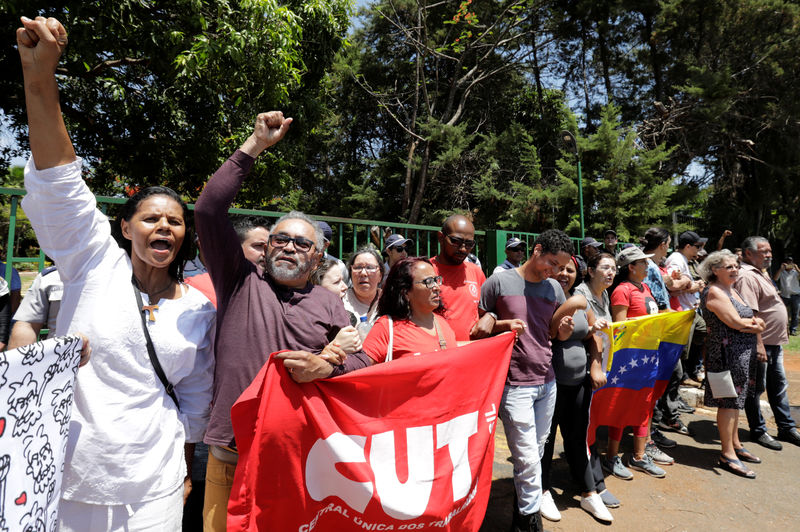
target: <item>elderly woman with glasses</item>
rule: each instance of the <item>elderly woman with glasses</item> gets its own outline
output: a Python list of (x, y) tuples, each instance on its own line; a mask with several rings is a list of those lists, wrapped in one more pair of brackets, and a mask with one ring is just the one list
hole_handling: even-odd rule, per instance
[[(757, 475), (742, 462), (761, 463), (760, 459), (743, 447), (738, 436), (738, 424), (739, 412), (743, 407), (748, 394), (754, 393), (750, 383), (755, 380), (756, 348), (758, 336), (765, 328), (764, 320), (754, 316), (753, 311), (733, 287), (739, 275), (739, 263), (737, 257), (727, 249), (710, 254), (697, 271), (708, 285), (701, 295), (700, 307), (707, 325), (707, 335), (705, 363), (708, 377), (705, 382), (704, 402), (706, 406), (717, 407), (717, 422), (722, 450), (718, 462), (719, 466), (737, 475), (752, 479)], [(711, 383), (713, 375), (722, 375), (725, 371), (729, 377), (728, 382), (733, 389), (726, 393), (722, 386), (716, 386), (716, 380)]]
[(343, 300), (346, 310), (354, 316), (357, 324), (364, 316), (370, 327), (377, 318), (377, 305), (380, 294), (380, 287), (383, 276), (383, 263), (380, 254), (371, 245), (359, 249), (351, 255), (346, 265), (350, 276), (351, 286), (344, 295)]
[(393, 266), (388, 275), (377, 308), (379, 317), (364, 342), (363, 348), (365, 352), (374, 363), (378, 363), (398, 358), (456, 347), (457, 343), (454, 332), (442, 316), (441, 286), (442, 278), (437, 275), (428, 258), (413, 257), (400, 260)]

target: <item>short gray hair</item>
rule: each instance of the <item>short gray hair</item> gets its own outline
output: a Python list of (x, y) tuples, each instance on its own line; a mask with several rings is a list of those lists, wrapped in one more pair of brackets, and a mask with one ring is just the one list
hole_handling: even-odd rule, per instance
[(716, 279), (716, 275), (713, 273), (713, 269), (719, 267), (725, 260), (732, 259), (738, 262), (738, 257), (727, 249), (725, 249), (709, 254), (698, 267), (697, 270), (698, 275), (707, 283), (712, 282)]
[(742, 253), (748, 250), (752, 252), (756, 252), (758, 244), (763, 243), (769, 243), (768, 239), (764, 237), (760, 236), (748, 236), (742, 243)]
[(271, 235), (274, 233), (276, 227), (281, 223), (285, 221), (294, 219), (301, 220), (309, 224), (314, 230), (315, 236), (314, 243), (317, 251), (321, 253), (324, 252), (324, 234), (318, 223), (310, 217), (304, 213), (299, 211), (292, 211), (280, 217), (269, 229)]

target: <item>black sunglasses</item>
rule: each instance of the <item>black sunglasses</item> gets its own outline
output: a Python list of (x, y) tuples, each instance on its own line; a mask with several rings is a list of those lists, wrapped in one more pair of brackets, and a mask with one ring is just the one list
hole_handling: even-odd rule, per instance
[(291, 242), (293, 243), (296, 250), (306, 252), (310, 250), (314, 245), (313, 241), (303, 237), (291, 237), (287, 235), (279, 234), (274, 234), (269, 236), (270, 245), (276, 248), (284, 248)]
[(454, 237), (450, 235), (446, 235), (446, 237), (452, 245), (459, 249), (463, 246), (468, 250), (474, 248), (476, 243), (474, 240), (466, 240), (458, 237)]
[(399, 253), (406, 252), (410, 251), (408, 250), (410, 249), (406, 246), (396, 246), (388, 248)]

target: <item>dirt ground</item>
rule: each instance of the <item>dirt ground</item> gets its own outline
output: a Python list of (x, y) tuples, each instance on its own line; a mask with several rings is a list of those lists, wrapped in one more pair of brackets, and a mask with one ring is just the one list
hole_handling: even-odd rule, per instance
[[(667, 477), (659, 480), (637, 472), (633, 480), (625, 481), (611, 477), (606, 478), (607, 488), (622, 501), (622, 507), (610, 510), (615, 520), (610, 526), (599, 522), (580, 508), (580, 491), (571, 481), (566, 462), (561, 454), (561, 440), (559, 435), (552, 470), (553, 496), (563, 518), (558, 522), (543, 521), (546, 529), (556, 531), (597, 530), (608, 528), (621, 531), (680, 531), (684, 530), (727, 531), (752, 530), (787, 531), (799, 529), (800, 507), (795, 490), (800, 483), (800, 447), (785, 443), (782, 451), (772, 451), (748, 442), (747, 422), (743, 415), (740, 420), (740, 438), (750, 451), (762, 458), (762, 463), (752, 466), (759, 476), (754, 480), (743, 479), (718, 468), (719, 443), (715, 420), (715, 410), (698, 408), (695, 414), (683, 414), (682, 418), (694, 436), (666, 433), (678, 442), (678, 447), (667, 452), (676, 459), (675, 465), (665, 467)], [(492, 492), (481, 532), (509, 531), (513, 499), (512, 465), (507, 461), (509, 453), (502, 430), (498, 427), (494, 464)], [(789, 381), (789, 398), (795, 420), (800, 422), (800, 352), (786, 352), (784, 361)], [(622, 443), (622, 452), (631, 450), (632, 440), (628, 434)], [(770, 433), (775, 435), (775, 427), (770, 415)]]

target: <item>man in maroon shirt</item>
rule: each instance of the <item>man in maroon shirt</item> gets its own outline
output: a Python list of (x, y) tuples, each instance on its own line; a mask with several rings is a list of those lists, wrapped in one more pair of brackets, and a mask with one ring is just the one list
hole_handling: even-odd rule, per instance
[(362, 350), (352, 354), (340, 365), (341, 353), (328, 345), (342, 328), (350, 324), (348, 315), (338, 297), (324, 288), (310, 284), (309, 278), (324, 249), (322, 232), (317, 223), (302, 213), (292, 212), (280, 218), (270, 230), (263, 270), (247, 260), (228, 216), (227, 211), (259, 154), (282, 139), (292, 122), (279, 111), (258, 115), (253, 134), (220, 168), (207, 184), (196, 205), (195, 219), (200, 242), (217, 297), (216, 367), (211, 417), (204, 440), (210, 447), (204, 507), (204, 530), (225, 530), (227, 503), (238, 458), (230, 416), (232, 405), (257, 374), (272, 352), (283, 361), (295, 381), (304, 382), (336, 375), (370, 364)]

